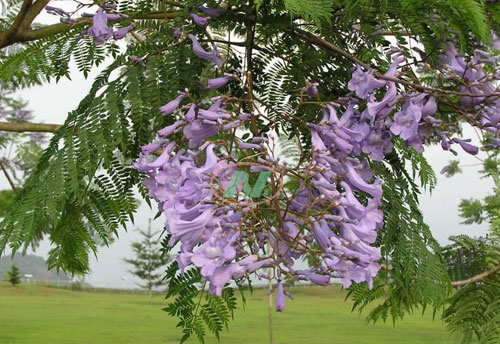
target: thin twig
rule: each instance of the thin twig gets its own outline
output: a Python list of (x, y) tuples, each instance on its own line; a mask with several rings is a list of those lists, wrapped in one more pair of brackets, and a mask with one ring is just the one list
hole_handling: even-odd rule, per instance
[(2, 160), (0, 160), (0, 167), (8, 180), (9, 183), (12, 189), (15, 193), (18, 193), (18, 191), (13, 181), (4, 164)]

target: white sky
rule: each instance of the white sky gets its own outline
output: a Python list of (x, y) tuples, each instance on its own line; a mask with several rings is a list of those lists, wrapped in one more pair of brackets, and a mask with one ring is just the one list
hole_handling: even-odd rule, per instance
[[(438, 174), (438, 184), (432, 195), (424, 194), (421, 198), (421, 208), (425, 218), (437, 240), (441, 243), (446, 243), (449, 236), (463, 233), (471, 235), (484, 235), (487, 230), (487, 224), (469, 226), (460, 224), (461, 220), (458, 215), (458, 205), (463, 198), (481, 198), (491, 192), (492, 182), (487, 179), (480, 179), (479, 171), (480, 166), (463, 167), (464, 173), (449, 179)], [(18, 95), (29, 103), (28, 108), (34, 111), (36, 115), (36, 121), (48, 123), (63, 123), (68, 112), (75, 108), (88, 91), (95, 73), (91, 74), (87, 80), (74, 68), (71, 74), (71, 80), (61, 79), (58, 84), (52, 83), (19, 91)], [(131, 241), (138, 240), (138, 235), (131, 226), (128, 232), (122, 231), (119, 238), (108, 248), (104, 247), (99, 250), (98, 259), (92, 259), (91, 267), (92, 273), (88, 276), (87, 281), (96, 286), (121, 287), (119, 286), (133, 287), (134, 276), (127, 272), (128, 266), (123, 262), (123, 258), (134, 256), (130, 247)], [(426, 148), (425, 155), (437, 173), (454, 157), (451, 153), (442, 151), (439, 146)], [(147, 205), (143, 204), (136, 215), (135, 227), (146, 228), (149, 218), (153, 218), (156, 212), (149, 209)], [(461, 165), (468, 165), (477, 164), (479, 160), (461, 151), (457, 144)], [(45, 240), (35, 254), (46, 257), (50, 244)], [(153, 222), (153, 230), (161, 230), (163, 226), (163, 216)], [(41, 18), (42, 22), (54, 23), (58, 18), (44, 14)], [(9, 187), (4, 175), (0, 175), (0, 188), (5, 189)], [(466, 137), (476, 138), (473, 130), (466, 130)], [(120, 278), (127, 277), (125, 282)]]

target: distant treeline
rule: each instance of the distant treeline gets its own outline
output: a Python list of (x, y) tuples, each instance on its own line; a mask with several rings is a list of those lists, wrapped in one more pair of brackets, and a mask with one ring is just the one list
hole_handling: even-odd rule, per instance
[(0, 280), (2, 280), (6, 272), (10, 267), (12, 265), (16, 265), (20, 270), (23, 282), (25, 279), (24, 274), (30, 274), (33, 276), (32, 280), (54, 281), (61, 280), (68, 280), (72, 279), (62, 272), (57, 273), (55, 270), (48, 270), (46, 262), (43, 258), (35, 255), (29, 255), (23, 256), (19, 254), (16, 254), (13, 259), (9, 256), (0, 257)]

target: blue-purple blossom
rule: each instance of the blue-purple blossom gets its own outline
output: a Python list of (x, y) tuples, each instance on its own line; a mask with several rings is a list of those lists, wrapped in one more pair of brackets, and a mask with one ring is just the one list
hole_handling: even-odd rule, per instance
[(280, 280), (277, 285), (276, 299), (275, 300), (276, 311), (281, 312), (284, 310), (286, 304), (285, 295), (283, 290), (283, 286)]
[(106, 40), (112, 37), (112, 30), (108, 27), (107, 22), (108, 24), (108, 19), (106, 15), (100, 8), (94, 16), (93, 15), (93, 20), (92, 27), (88, 30), (88, 34), (93, 37), (96, 45), (100, 45), (104, 44), (105, 40)]
[(130, 25), (126, 27), (115, 31), (113, 33), (113, 37), (116, 41), (117, 40), (124, 38), (130, 31), (134, 30), (135, 27), (132, 25)]
[(235, 79), (237, 75), (225, 73), (223, 77), (221, 77), (213, 79), (209, 79), (208, 82), (207, 88), (210, 89), (215, 89), (220, 88), (224, 86), (229, 82)]
[(180, 91), (178, 97), (166, 104), (159, 108), (160, 112), (165, 116), (172, 114), (178, 107), (179, 106), (181, 101), (186, 97), (186, 93)]
[(457, 138), (453, 138), (451, 141), (455, 143), (457, 143), (461, 146), (463, 150), (472, 155), (477, 155), (478, 153), (478, 147), (475, 146), (469, 143), (468, 142), (472, 141), (469, 139), (466, 140)]
[(182, 28), (178, 27), (174, 30), (173, 36), (174, 38), (179, 39), (181, 36), (181, 29)]
[(65, 17), (70, 17), (71, 14), (65, 11), (60, 8), (58, 8), (50, 6), (45, 6), (46, 11), (50, 14), (57, 15)]
[(308, 94), (309, 96), (313, 98), (317, 96), (318, 94), (318, 88), (317, 90), (318, 83), (312, 83), (307, 80), (306, 81), (306, 85), (302, 90)]
[(315, 284), (325, 286), (329, 285), (330, 280), (330, 276), (322, 275), (305, 270), (297, 270), (296, 273), (303, 276), (308, 280)]
[(195, 36), (191, 34), (187, 35), (191, 40), (193, 44), (193, 53), (197, 56), (201, 58), (211, 62), (218, 66), (220, 69), (222, 66), (222, 59), (215, 45), (214, 44), (212, 49), (209, 53), (203, 49)]
[(386, 81), (377, 80), (373, 75), (373, 70), (371, 70), (364, 72), (361, 66), (357, 65), (355, 70), (352, 75), (352, 77), (348, 84), (349, 90), (355, 92), (357, 96), (365, 100), (375, 89), (380, 88), (386, 85)]
[(390, 128), (391, 132), (405, 140), (409, 140), (413, 138), (417, 135), (418, 127), (419, 122), (422, 116), (422, 108), (419, 106), (414, 104), (410, 98), (407, 98), (403, 105), (402, 109), (394, 115), (394, 121)]
[(204, 27), (208, 25), (208, 19), (204, 17), (199, 16), (195, 14), (190, 14), (191, 18), (192, 18), (196, 25), (203, 27)]

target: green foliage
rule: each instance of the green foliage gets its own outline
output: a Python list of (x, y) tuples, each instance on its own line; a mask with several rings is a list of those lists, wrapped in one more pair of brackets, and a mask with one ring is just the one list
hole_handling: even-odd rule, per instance
[(480, 284), (474, 283), (466, 286), (458, 290), (449, 300), (449, 306), (444, 312), (443, 317), (451, 330), (458, 332), (460, 343), (471, 343), (476, 337), (479, 343), (500, 343), (500, 282), (497, 278), (496, 280), (486, 280)]
[(228, 328), (229, 321), (233, 318), (235, 310), (237, 306), (237, 300), (233, 288), (229, 287), (224, 288), (220, 297), (210, 294), (205, 290), (206, 282), (202, 283), (202, 277), (198, 269), (191, 269), (179, 274), (177, 262), (173, 262), (166, 271), (166, 278), (168, 281), (168, 290), (166, 298), (174, 298), (164, 310), (170, 315), (180, 318), (177, 326), (182, 328), (183, 335), (180, 342), (182, 343), (192, 336), (196, 336), (201, 343), (205, 343), (204, 339), (207, 329), (220, 340), (220, 332)]
[(327, 0), (284, 0), (280, 1), (270, 0), (256, 0), (255, 2), (258, 10), (267, 1), (274, 8), (279, 9), (283, 7), (288, 12), (291, 17), (297, 15), (305, 20), (314, 22), (320, 26), (322, 21), (329, 21), (331, 16), (332, 9), (331, 2)]
[(496, 238), (491, 236), (483, 238), (473, 238), (466, 235), (450, 236), (451, 243), (443, 248), (443, 255), (447, 263), (448, 273), (451, 279), (455, 281), (460, 280), (464, 280), (472, 277), (487, 270), (492, 269), (500, 263), (500, 244)]
[[(188, 48), (179, 48), (150, 58), (146, 69), (140, 66), (128, 65), (124, 55), (119, 57), (97, 77), (88, 95), (83, 99), (78, 108), (69, 115), (63, 128), (55, 134), (36, 167), (2, 224), (0, 235), (0, 253), (7, 244), (15, 251), (39, 240), (48, 232), (56, 247), (50, 252), (49, 266), (80, 273), (88, 271), (88, 253), (97, 251), (97, 242), (107, 244), (112, 236), (132, 218), (137, 205), (132, 191), (139, 180), (138, 173), (130, 167), (139, 155), (139, 147), (153, 140), (155, 131), (166, 124), (157, 110), (178, 87), (188, 86), (187, 82), (194, 79), (196, 69), (176, 68), (184, 59)], [(110, 82), (110, 75), (115, 71), (122, 76)], [(37, 204), (45, 204), (38, 208)], [(166, 84), (169, 91), (165, 92)]]
[(12, 190), (0, 190), (0, 217), (4, 217), (6, 215), (7, 211), (11, 206), (15, 199), (16, 193)]
[[(388, 164), (380, 164), (374, 166), (376, 173), (384, 179), (383, 205), (384, 217), (384, 228), (379, 234), (378, 242), (381, 248), (383, 258), (381, 262), (383, 266), (376, 279), (372, 290), (365, 284), (354, 285), (349, 288), (349, 296), (353, 298), (354, 304), (353, 309), (363, 310), (372, 302), (379, 299), (383, 301), (369, 313), (367, 320), (374, 322), (390, 318), (394, 321), (419, 308), (425, 310), (428, 306), (432, 308), (434, 314), (443, 306), (449, 293), (448, 278), (438, 244), (433, 238), (428, 226), (424, 223), (422, 215), (418, 208), (419, 186), (413, 182), (413, 177), (405, 170), (406, 160), (401, 159), (412, 152), (408, 151), (399, 157), (397, 153), (391, 153), (386, 160)], [(432, 175), (432, 169), (425, 163), (420, 167), (424, 174)], [(411, 159), (424, 161), (423, 157), (416, 158)], [(433, 182), (428, 180), (427, 187)]]
[(483, 173), (493, 179), (494, 183), (493, 195), (486, 196), (482, 201), (474, 199), (462, 200), (459, 206), (460, 215), (464, 220), (463, 224), (489, 222), (489, 233), (486, 237), (474, 238), (466, 235), (462, 235), (449, 238), (453, 242), (442, 249), (448, 265), (449, 274), (453, 281), (465, 281), (449, 300), (443, 318), (451, 330), (458, 333), (461, 343), (469, 343), (476, 339), (481, 343), (500, 343), (500, 276), (498, 272), (500, 265), (500, 205), (498, 197), (500, 190), (499, 169), (499, 162), (495, 157), (497, 153), (484, 162)]
[(18, 267), (14, 265), (11, 265), (11, 267), (6, 273), (5, 279), (13, 286), (15, 286), (21, 283), (21, 277), (20, 272)]
[(482, 223), (484, 219), (482, 215), (484, 209), (483, 205), (480, 200), (474, 199), (462, 199), (459, 205), (460, 216), (465, 219), (462, 223), (467, 224), (478, 223)]
[(451, 177), (455, 175), (455, 174), (462, 173), (462, 169), (459, 164), (459, 161), (457, 160), (450, 160), (446, 166), (441, 170), (441, 174), (443, 174), (447, 177)]

